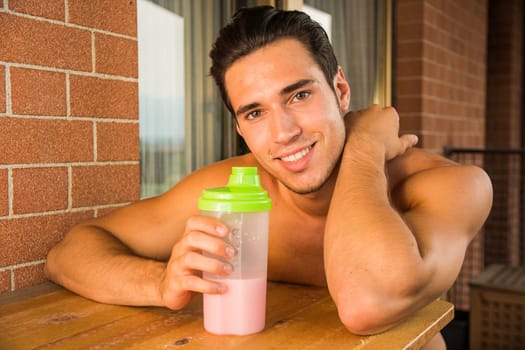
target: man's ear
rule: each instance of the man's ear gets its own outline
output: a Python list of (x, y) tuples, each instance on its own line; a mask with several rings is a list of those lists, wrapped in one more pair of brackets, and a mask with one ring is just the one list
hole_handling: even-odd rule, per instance
[(239, 124), (236, 117), (234, 115), (233, 119), (234, 117), (237, 133), (240, 134), (238, 135), (242, 137), (242, 133), (240, 129)]
[(334, 86), (340, 109), (342, 113), (346, 112), (349, 108), (351, 93), (350, 87), (348, 83), (345, 78), (344, 73), (341, 67), (339, 66), (336, 76), (334, 78)]

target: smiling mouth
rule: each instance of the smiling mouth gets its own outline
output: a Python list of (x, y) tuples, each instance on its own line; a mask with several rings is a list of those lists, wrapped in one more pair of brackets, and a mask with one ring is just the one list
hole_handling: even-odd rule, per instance
[(312, 148), (312, 146), (308, 146), (308, 147), (294, 154), (292, 154), (288, 156), (280, 158), (282, 161), (287, 162), (295, 162), (301, 159), (307, 154), (309, 153), (309, 152)]

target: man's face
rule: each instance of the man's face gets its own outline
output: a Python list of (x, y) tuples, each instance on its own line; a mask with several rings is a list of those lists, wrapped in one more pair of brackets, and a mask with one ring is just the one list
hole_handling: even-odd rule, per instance
[(337, 164), (345, 142), (345, 129), (343, 114), (348, 107), (350, 92), (341, 70), (336, 76), (333, 83), (336, 93), (330, 88), (323, 73), (299, 41), (292, 39), (283, 39), (259, 49), (235, 62), (225, 73), (225, 84), (231, 104), (236, 115), (238, 131), (257, 160), (266, 170), (293, 191), (304, 194), (318, 190), (326, 181)]

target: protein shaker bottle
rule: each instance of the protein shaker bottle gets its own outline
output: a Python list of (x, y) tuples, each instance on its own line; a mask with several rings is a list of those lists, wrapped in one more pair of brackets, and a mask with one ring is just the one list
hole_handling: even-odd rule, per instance
[(204, 273), (204, 278), (210, 280), (217, 280), (226, 285), (229, 290), (224, 294), (203, 294), (204, 328), (209, 332), (216, 334), (247, 335), (263, 330), (265, 325), (268, 247), (269, 213), (272, 204), (266, 192), (261, 186), (256, 167), (233, 167), (227, 187), (213, 188), (204, 190), (198, 203), (199, 209), (203, 215), (216, 217), (229, 226), (230, 231), (225, 240), (236, 249), (236, 256), (227, 262), (233, 265), (233, 272), (227, 277)]

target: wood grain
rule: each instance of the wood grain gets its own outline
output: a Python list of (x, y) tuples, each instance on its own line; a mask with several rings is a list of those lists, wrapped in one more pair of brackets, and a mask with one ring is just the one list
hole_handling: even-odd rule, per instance
[(0, 349), (142, 349), (284, 349), (418, 349), (429, 340), (453, 318), (453, 305), (444, 301), (436, 301), (421, 310), (399, 325), (386, 332), (371, 336), (358, 336), (349, 332), (338, 319), (336, 307), (325, 288), (308, 287), (288, 284), (269, 283), (268, 291), (266, 328), (262, 333), (246, 336), (219, 336), (208, 333), (203, 329), (202, 314), (202, 298), (198, 295), (184, 310), (176, 311), (153, 307), (128, 307), (97, 303), (74, 294), (66, 290), (48, 285), (37, 288), (33, 292), (26, 291), (17, 296), (0, 297)]

